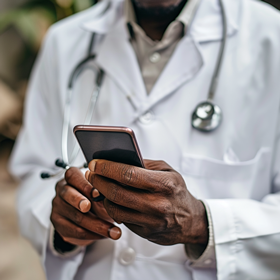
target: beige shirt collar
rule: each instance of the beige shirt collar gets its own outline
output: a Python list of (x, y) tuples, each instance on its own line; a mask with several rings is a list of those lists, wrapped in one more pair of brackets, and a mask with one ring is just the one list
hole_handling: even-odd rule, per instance
[[(202, 0), (188, 0), (186, 4), (179, 15), (175, 21), (179, 21), (179, 22), (183, 23), (186, 32), (187, 29), (192, 22), (194, 18), (196, 12), (201, 1)], [(135, 23), (137, 22), (133, 6), (131, 0), (125, 0), (125, 17), (127, 22), (130, 23)]]

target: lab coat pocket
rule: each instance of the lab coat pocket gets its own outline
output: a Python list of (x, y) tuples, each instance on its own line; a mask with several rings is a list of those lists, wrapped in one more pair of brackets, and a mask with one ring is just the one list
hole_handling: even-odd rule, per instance
[(271, 150), (264, 147), (259, 150), (254, 158), (250, 160), (241, 162), (239, 161), (226, 161), (200, 156), (184, 154), (182, 162), (181, 172), (191, 193), (197, 197), (202, 198), (237, 198), (261, 200), (270, 190), (270, 172)]

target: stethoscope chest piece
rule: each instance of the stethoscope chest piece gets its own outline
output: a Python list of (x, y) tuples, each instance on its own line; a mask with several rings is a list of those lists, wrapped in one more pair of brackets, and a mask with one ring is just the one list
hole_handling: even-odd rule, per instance
[(192, 115), (192, 127), (200, 131), (205, 132), (210, 132), (218, 128), (222, 121), (222, 112), (219, 106), (215, 105), (209, 101), (205, 101), (197, 105)]

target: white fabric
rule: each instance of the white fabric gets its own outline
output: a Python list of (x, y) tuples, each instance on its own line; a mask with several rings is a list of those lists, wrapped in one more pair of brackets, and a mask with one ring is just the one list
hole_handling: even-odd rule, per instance
[[(24, 125), (14, 151), (10, 168), (22, 181), (18, 197), (18, 209), (21, 231), (32, 243), (42, 257), (42, 262), (47, 272), (48, 279), (102, 279), (106, 280), (155, 279), (208, 279), (263, 279), (280, 280), (280, 148), (280, 128), (279, 115), (280, 93), (280, 37), (280, 17), (278, 12), (265, 4), (250, 0), (224, 0), (229, 22), (227, 48), (215, 101), (223, 109), (224, 117), (221, 127), (213, 133), (205, 134), (192, 129), (190, 119), (195, 106), (206, 98), (217, 56), (222, 32), (218, 0), (203, 0), (200, 6), (191, 29), (178, 45), (172, 57), (149, 95), (147, 95), (135, 54), (129, 42), (123, 14), (123, 3), (119, 0), (113, 0), (107, 10), (108, 0), (103, 0), (95, 7), (57, 24), (51, 28), (33, 73), (26, 105)], [(182, 174), (191, 193), (208, 204), (213, 219), (217, 269), (191, 267), (181, 244), (166, 247), (153, 244), (139, 237), (123, 227), (123, 237), (117, 242), (106, 240), (98, 242), (93, 246), (75, 256), (65, 259), (55, 257), (47, 248), (50, 224), (51, 202), (55, 192), (54, 187), (58, 177), (43, 182), (38, 175), (45, 170), (51, 170), (55, 159), (61, 156), (61, 137), (62, 119), (68, 80), (71, 72), (80, 60), (85, 57), (92, 31), (100, 33), (96, 61), (106, 74), (92, 123), (96, 124), (129, 126), (134, 130), (144, 158), (165, 160)], [(93, 77), (92, 72), (85, 72), (77, 83), (73, 100), (71, 127), (82, 122), (90, 96)], [(123, 266), (119, 261), (120, 253), (129, 247), (137, 254), (135, 260), (130, 266)], [(81, 153), (73, 164), (80, 165), (84, 160)], [(150, 112), (148, 121), (141, 118), (146, 112)], [(75, 140), (71, 134), (69, 153)], [(231, 156), (224, 156), (229, 150), (238, 160)]]

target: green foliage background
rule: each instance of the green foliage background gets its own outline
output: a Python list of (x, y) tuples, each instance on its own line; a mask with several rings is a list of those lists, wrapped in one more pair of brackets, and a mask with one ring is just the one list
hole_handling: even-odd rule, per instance
[[(14, 79), (11, 78), (7, 80), (4, 79), (10, 87), (15, 88), (18, 86), (16, 81), (23, 80), (27, 80), (29, 76), (35, 59), (38, 52), (47, 29), (55, 22), (88, 8), (96, 3), (98, 0), (25, 0), (23, 4), (2, 12), (0, 10), (0, 36), (6, 32), (17, 32), (19, 40), (14, 40), (10, 42), (4, 42), (12, 45), (17, 44), (20, 39), (21, 43), (21, 48), (20, 55), (16, 54), (17, 61), (14, 63), (15, 56), (11, 56), (10, 60), (15, 66), (14, 75)], [(8, 0), (0, 0), (1, 1), (10, 1)], [(8, 81), (12, 79), (12, 83)]]
[(30, 0), (25, 4), (9, 11), (0, 13), (0, 34), (12, 25), (17, 28), (20, 34), (24, 39), (27, 45), (35, 50), (38, 49), (38, 44), (39, 38), (42, 38), (42, 34), (40, 34), (40, 23), (44, 22), (46, 26), (50, 25), (59, 20), (90, 7), (98, 1), (92, 0)]
[(22, 118), (23, 106), (30, 73), (44, 37), (49, 27), (54, 23), (62, 19), (88, 8), (98, 1), (92, 0), (0, 0), (0, 95), (0, 143), (6, 139), (15, 139), (22, 123)]

